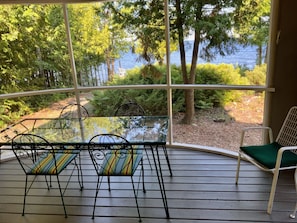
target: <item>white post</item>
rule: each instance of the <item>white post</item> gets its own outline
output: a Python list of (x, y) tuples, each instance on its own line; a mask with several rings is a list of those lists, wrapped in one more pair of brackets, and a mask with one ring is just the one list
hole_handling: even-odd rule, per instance
[(67, 5), (65, 4), (63, 4), (64, 19), (65, 23), (67, 39), (69, 54), (71, 66), (72, 76), (74, 88), (75, 95), (77, 104), (77, 108), (78, 116), (81, 117), (80, 102), (80, 94), (78, 90), (78, 85), (76, 68), (74, 56), (73, 51), (71, 35), (70, 28), (69, 20), (68, 15)]
[(164, 6), (165, 26), (165, 30), (166, 50), (166, 58), (167, 70), (166, 74), (167, 78), (167, 106), (169, 119), (168, 134), (169, 144), (172, 144), (173, 140), (172, 135), (173, 137), (172, 130), (172, 116), (173, 118), (172, 109), (172, 95), (171, 80), (171, 76), (170, 57), (170, 53), (171, 55), (170, 48), (170, 28), (169, 15), (169, 11), (168, 6), (169, 8), (168, 0), (164, 0)]

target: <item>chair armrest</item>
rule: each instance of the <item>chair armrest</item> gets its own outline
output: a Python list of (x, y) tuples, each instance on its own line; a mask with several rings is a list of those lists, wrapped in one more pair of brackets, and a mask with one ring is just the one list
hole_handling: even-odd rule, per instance
[(272, 143), (273, 141), (273, 136), (272, 129), (269, 127), (259, 126), (257, 127), (247, 127), (242, 130), (241, 135), (240, 146), (244, 146), (244, 141), (246, 134), (252, 131), (259, 131), (260, 129), (262, 136), (262, 140), (263, 144), (265, 143), (264, 140), (264, 135), (268, 133), (269, 138), (269, 142)]
[(283, 155), (284, 152), (287, 151), (291, 151), (295, 153), (297, 156), (297, 146), (283, 146), (285, 147), (281, 147), (278, 152), (276, 161), (275, 170), (278, 170), (280, 167)]
[(280, 154), (281, 156), (283, 152), (288, 150), (291, 151), (293, 151), (297, 156), (297, 146), (284, 146), (280, 148), (278, 152), (278, 157)]

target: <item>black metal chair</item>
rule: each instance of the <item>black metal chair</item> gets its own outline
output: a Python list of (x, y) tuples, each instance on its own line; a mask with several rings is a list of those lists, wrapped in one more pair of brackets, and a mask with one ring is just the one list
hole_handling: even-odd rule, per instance
[[(131, 101), (130, 101), (120, 105), (116, 110), (115, 112), (115, 116), (143, 116), (145, 115), (145, 111), (142, 107), (142, 106), (135, 102)], [(169, 159), (167, 149), (165, 144), (162, 148), (165, 155), (166, 160), (170, 174), (171, 177), (172, 175), (172, 171)], [(146, 155), (150, 166), (152, 170), (152, 167), (148, 154), (146, 147), (145, 149)]]
[[(54, 124), (56, 128), (62, 128), (62, 129), (68, 126), (71, 121), (75, 121), (73, 120), (69, 120), (73, 118), (74, 119), (81, 117), (83, 120), (87, 117), (89, 117), (89, 113), (87, 109), (83, 105), (75, 103), (74, 103), (64, 106), (62, 109), (59, 116), (60, 119), (53, 123)], [(83, 177), (82, 171), (81, 168), (81, 153), (79, 153), (79, 164), (81, 172), (81, 176)], [(62, 146), (63, 149), (68, 149), (68, 146)], [(75, 149), (82, 149), (79, 147)], [(82, 180), (82, 185), (83, 183), (83, 178)]]
[(109, 179), (110, 176), (127, 176), (131, 178), (132, 185), (139, 219), (140, 222), (141, 219), (137, 197), (136, 187), (135, 187), (133, 179), (134, 174), (136, 171), (138, 166), (141, 165), (141, 170), (139, 175), (139, 179), (142, 176), (143, 191), (145, 192), (144, 179), (144, 174), (143, 161), (142, 150), (140, 150), (136, 147), (131, 145), (126, 139), (120, 136), (112, 134), (99, 134), (91, 138), (88, 145), (88, 149), (92, 162), (93, 163), (98, 177), (97, 180), (96, 192), (95, 197), (92, 216), (93, 219), (95, 215), (96, 203), (98, 196), (103, 177), (107, 175), (108, 181), (108, 187), (111, 191)]
[(121, 104), (116, 110), (114, 116), (141, 116), (145, 115), (145, 111), (144, 110), (138, 103), (134, 102), (128, 102)]
[[(59, 118), (79, 118), (81, 114), (82, 119), (89, 116), (89, 112), (88, 111), (83, 105), (79, 105), (75, 103), (73, 104), (69, 104), (62, 108), (61, 112), (60, 113)], [(78, 110), (79, 108), (80, 110)], [(80, 113), (78, 112), (80, 111)]]
[[(22, 216), (25, 212), (26, 199), (33, 184), (38, 176), (42, 175), (45, 176), (45, 180), (47, 185), (48, 191), (52, 187), (52, 183), (51, 176), (56, 176), (59, 190), (65, 215), (67, 218), (67, 214), (64, 201), (63, 195), (67, 188), (70, 179), (76, 168), (77, 172), (78, 180), (81, 190), (82, 188), (81, 179), (79, 167), (76, 162), (76, 158), (79, 154), (79, 150), (64, 150), (59, 147), (56, 147), (52, 145), (45, 139), (39, 136), (31, 134), (19, 134), (12, 139), (12, 149), (26, 176)], [(59, 174), (66, 169), (71, 163), (74, 165), (72, 169), (69, 169), (70, 173), (68, 181), (63, 191), (62, 191)], [(30, 177), (28, 176), (34, 176), (29, 186)], [(49, 183), (46, 176), (50, 176), (50, 181)]]

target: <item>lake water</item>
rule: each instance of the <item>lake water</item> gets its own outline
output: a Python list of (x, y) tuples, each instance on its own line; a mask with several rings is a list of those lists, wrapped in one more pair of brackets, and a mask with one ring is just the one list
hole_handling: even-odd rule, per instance
[[(248, 67), (249, 69), (253, 69), (256, 64), (256, 60), (257, 56), (256, 47), (252, 46), (245, 47), (238, 45), (237, 50), (234, 54), (225, 56), (224, 57), (217, 55), (215, 59), (209, 63), (218, 64), (223, 63), (232, 64), (235, 66), (239, 65)], [(136, 59), (140, 56), (129, 51), (128, 53), (124, 54), (120, 59), (116, 60), (115, 67), (117, 72), (119, 68), (123, 68), (124, 70), (133, 68), (137, 66), (141, 66), (144, 64)], [(191, 57), (193, 45), (193, 40), (185, 41), (186, 49), (186, 58), (187, 64), (191, 63)], [(179, 50), (171, 53), (170, 60), (172, 64), (180, 65), (180, 55)], [(200, 57), (198, 59), (198, 64), (208, 63)]]

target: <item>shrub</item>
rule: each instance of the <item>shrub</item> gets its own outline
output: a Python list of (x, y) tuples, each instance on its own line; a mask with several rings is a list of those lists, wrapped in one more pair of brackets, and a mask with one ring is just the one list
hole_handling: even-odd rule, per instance
[(18, 119), (22, 116), (28, 114), (31, 110), (26, 103), (22, 100), (14, 99), (16, 100), (2, 100), (0, 110), (0, 127), (2, 128), (6, 126), (7, 125), (12, 123)]
[[(123, 103), (130, 101), (134, 101), (141, 105), (145, 109), (146, 114), (161, 115), (167, 114), (167, 96), (165, 90), (153, 89), (126, 89), (122, 90), (118, 89), (113, 90), (95, 91), (93, 99), (91, 102), (94, 107), (94, 114), (102, 116), (108, 116), (113, 114), (118, 106)], [(145, 68), (136, 68), (129, 70), (124, 78), (120, 77), (116, 77), (113, 81), (108, 83), (108, 85), (133, 85), (138, 84), (142, 85), (153, 84), (165, 84), (164, 73), (164, 67)]]
[[(240, 68), (234, 68), (234, 66), (230, 64), (202, 64), (197, 66), (196, 81), (197, 84), (207, 84), (211, 85), (215, 84), (220, 85), (248, 85), (248, 80), (240, 75)], [(197, 108), (214, 107), (222, 106), (228, 102), (236, 100), (241, 96), (240, 92), (229, 91), (225, 90), (200, 90), (195, 92), (195, 105)]]
[(244, 73), (244, 74), (248, 80), (250, 85), (265, 85), (266, 75), (266, 64), (261, 64), (263, 65), (257, 65), (253, 70), (249, 70)]
[(14, 122), (19, 119), (23, 116), (39, 110), (48, 106), (53, 102), (55, 102), (67, 97), (67, 94), (63, 93), (58, 93), (60, 94), (43, 95), (39, 95), (27, 97), (12, 99), (10, 99), (0, 100), (1, 105), (0, 110), (0, 128), (2, 128)]
[[(156, 115), (167, 114), (167, 96), (165, 90), (153, 89), (130, 89), (118, 90), (103, 90), (94, 92), (94, 97), (92, 103), (95, 109), (95, 115), (106, 116), (113, 114), (117, 107), (124, 102), (130, 101), (134, 101), (141, 105), (145, 110), (147, 114)], [(248, 80), (240, 75), (240, 71), (239, 68), (234, 68), (233, 65), (225, 64), (216, 65), (212, 64), (197, 65), (196, 78), (196, 84), (213, 84), (236, 85), (248, 84)], [(166, 84), (166, 67), (150, 65), (146, 67), (139, 67), (129, 70), (124, 78), (122, 77), (116, 77), (113, 81), (108, 83), (108, 85), (112, 85), (161, 84)], [(195, 104), (196, 108), (207, 108), (217, 106), (221, 106), (230, 101), (235, 100), (240, 96), (240, 93), (234, 93), (234, 91), (218, 90), (195, 90)], [(182, 111), (184, 110), (184, 91), (179, 89), (173, 91), (172, 99), (173, 103), (173, 112)], [(171, 69), (172, 81), (173, 84), (182, 84), (183, 82), (180, 66), (172, 65)]]

